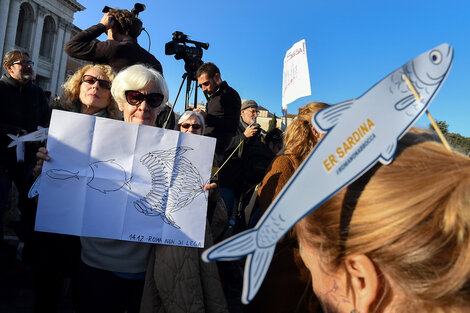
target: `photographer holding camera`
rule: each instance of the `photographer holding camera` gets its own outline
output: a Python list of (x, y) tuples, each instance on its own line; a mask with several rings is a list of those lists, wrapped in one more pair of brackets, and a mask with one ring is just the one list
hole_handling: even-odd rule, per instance
[(222, 196), (225, 202), (228, 212), (229, 218), (235, 216), (234, 208), (238, 206), (239, 208), (244, 209), (247, 196), (253, 189), (263, 178), (268, 167), (275, 155), (261, 140), (262, 132), (260, 125), (256, 123), (256, 119), (259, 113), (258, 104), (253, 100), (243, 100), (241, 108), (241, 114), (237, 132), (232, 138), (231, 143), (228, 148), (224, 159), (228, 159), (233, 150), (238, 148), (238, 151), (231, 157), (223, 168), (219, 171), (219, 180)]
[[(147, 64), (163, 74), (162, 67), (159, 61), (150, 53), (141, 47), (137, 42), (137, 38), (140, 34), (142, 30), (142, 21), (137, 17), (139, 12), (145, 10), (145, 6), (137, 2), (131, 11), (126, 10), (112, 9), (106, 6), (103, 10), (105, 13), (99, 23), (79, 33), (70, 39), (65, 46), (65, 52), (70, 56), (79, 59), (91, 61), (95, 63), (108, 64), (118, 73), (122, 68), (139, 63)], [(101, 42), (94, 40), (103, 33), (106, 33), (108, 37), (107, 41)]]

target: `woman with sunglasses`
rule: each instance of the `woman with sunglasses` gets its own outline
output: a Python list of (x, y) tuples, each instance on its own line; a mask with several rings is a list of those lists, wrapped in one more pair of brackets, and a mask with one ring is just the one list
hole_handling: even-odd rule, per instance
[(120, 119), (120, 113), (111, 95), (111, 83), (114, 79), (115, 75), (110, 66), (97, 64), (88, 64), (76, 71), (63, 85), (63, 98), (64, 108), (74, 112), (112, 118), (115, 119)]
[[(139, 312), (149, 252), (152, 245), (139, 243), (98, 238), (80, 237), (82, 248), (78, 280), (77, 303), (77, 312), (84, 313), (102, 312), (131, 313)], [(117, 117), (121, 115), (121, 111), (126, 122), (148, 125), (153, 126), (163, 103), (168, 100), (168, 88), (161, 74), (153, 69), (140, 65), (135, 65), (123, 70), (114, 78), (112, 87), (108, 75), (95, 66), (89, 67), (86, 71), (82, 71), (80, 88), (74, 90), (73, 94), (77, 94), (80, 101), (72, 102), (74, 108), (82, 113)], [(113, 102), (114, 106), (111, 111), (109, 103)], [(113, 101), (111, 95), (115, 96)]]
[(204, 134), (205, 126), (204, 119), (201, 113), (194, 111), (190, 111), (188, 110), (183, 113), (179, 119), (177, 126), (178, 126), (178, 130), (182, 132), (195, 134), (200, 135)]
[[(97, 312), (135, 313), (139, 311), (148, 257), (151, 245), (124, 241), (96, 238), (80, 237), (81, 247), (81, 260), (78, 271), (76, 302), (76, 311), (80, 313), (90, 313)], [(116, 78), (109, 65), (87, 65), (75, 73), (64, 85), (64, 97), (67, 102), (67, 108), (73, 111), (104, 117), (120, 119), (122, 110), (124, 121), (128, 122), (153, 126), (157, 115), (162, 105), (168, 98), (168, 88), (161, 74), (154, 70), (141, 65), (132, 66), (119, 73)], [(38, 161), (37, 171), (41, 170), (43, 161), (49, 161), (46, 148), (44, 148), (37, 153)]]
[[(141, 313), (166, 312), (219, 313), (228, 313), (225, 298), (220, 281), (216, 263), (203, 263), (201, 256), (203, 249), (187, 247), (164, 245), (154, 245), (150, 254), (142, 300)], [(221, 235), (227, 224), (226, 210), (216, 184), (205, 185), (205, 189), (210, 189), (208, 200), (208, 207), (205, 237), (205, 248), (211, 246), (214, 238)], [(177, 129), (183, 132), (202, 136), (204, 129), (204, 118), (198, 111), (185, 111), (178, 121)]]
[[(35, 284), (35, 312), (57, 312), (64, 278), (71, 276), (74, 307), (80, 302), (80, 297), (75, 297), (76, 281), (76, 275), (80, 261), (80, 241), (78, 237), (66, 235), (36, 232), (34, 237), (37, 254), (33, 273)], [(116, 119), (120, 119), (121, 115), (110, 93), (111, 83), (115, 76), (110, 66), (98, 64), (88, 64), (77, 70), (63, 85), (63, 96), (61, 102), (57, 104), (56, 108), (74, 112)], [(37, 176), (42, 172), (43, 161), (50, 161), (46, 147), (40, 147), (36, 155), (37, 163), (33, 173)]]

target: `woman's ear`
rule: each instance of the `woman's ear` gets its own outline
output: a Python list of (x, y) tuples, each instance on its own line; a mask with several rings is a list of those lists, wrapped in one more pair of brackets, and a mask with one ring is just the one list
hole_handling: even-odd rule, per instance
[(118, 108), (122, 113), (124, 110), (123, 105), (121, 103), (116, 101), (118, 106)]
[(359, 312), (369, 312), (373, 304), (377, 298), (380, 286), (379, 285), (379, 279), (377, 270), (374, 264), (370, 258), (363, 254), (359, 254), (345, 257), (345, 267), (348, 274), (349, 274), (354, 303), (354, 309)]

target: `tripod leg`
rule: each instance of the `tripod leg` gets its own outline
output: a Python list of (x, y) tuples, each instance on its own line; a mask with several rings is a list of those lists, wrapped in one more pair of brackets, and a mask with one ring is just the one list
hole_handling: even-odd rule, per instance
[(168, 115), (164, 123), (162, 128), (166, 128), (166, 124), (167, 125), (170, 118), (172, 114), (171, 114), (174, 110), (174, 108), (178, 99), (180, 93), (185, 80), (186, 80), (187, 76), (188, 76), (187, 73), (184, 73), (182, 77), (183, 79), (178, 91), (177, 95), (173, 104), (171, 107), (171, 110)]

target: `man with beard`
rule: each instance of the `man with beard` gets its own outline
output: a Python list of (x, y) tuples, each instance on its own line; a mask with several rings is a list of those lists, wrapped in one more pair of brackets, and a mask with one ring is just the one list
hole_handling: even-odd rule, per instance
[[(21, 241), (26, 242), (30, 240), (33, 232), (35, 217), (35, 202), (27, 197), (29, 189), (33, 180), (32, 170), (36, 162), (36, 154), (38, 147), (35, 143), (26, 143), (22, 154), (17, 148), (6, 148), (11, 141), (6, 134), (11, 134), (19, 136), (36, 131), (38, 126), (47, 127), (50, 119), (50, 112), (44, 92), (41, 88), (32, 83), (33, 71), (33, 63), (28, 53), (23, 50), (11, 50), (5, 54), (2, 62), (6, 72), (0, 79), (0, 100), (2, 111), (0, 118), (0, 218), (8, 205), (8, 194), (13, 180), (19, 192), (18, 207), (21, 213), (21, 219), (17, 234)], [(3, 227), (0, 225), (0, 240), (3, 240)]]
[[(253, 100), (243, 100), (241, 107), (241, 114), (236, 134), (232, 137), (231, 142), (225, 154), (226, 165), (219, 171), (219, 181), (221, 188), (221, 192), (227, 207), (229, 218), (234, 219), (237, 212), (232, 211), (237, 207), (240, 209), (239, 215), (243, 211), (248, 202), (255, 187), (263, 178), (268, 167), (275, 155), (261, 140), (262, 133), (264, 132), (256, 121), (259, 113), (258, 104)], [(234, 149), (239, 150), (232, 155)]]
[(217, 161), (220, 166), (224, 154), (237, 130), (240, 114), (241, 100), (237, 91), (230, 87), (226, 81), (222, 81), (219, 68), (213, 63), (209, 62), (204, 64), (197, 70), (196, 75), (198, 82), (204, 93), (210, 97), (206, 107), (206, 112), (199, 109), (195, 109), (204, 116), (206, 127), (204, 135), (216, 138), (217, 140), (215, 151)]

